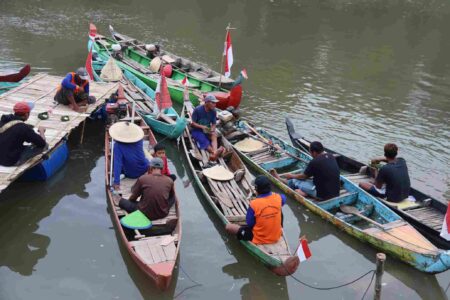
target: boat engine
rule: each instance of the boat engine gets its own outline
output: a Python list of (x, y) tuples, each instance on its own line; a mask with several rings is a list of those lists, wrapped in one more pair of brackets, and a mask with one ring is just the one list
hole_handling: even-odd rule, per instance
[(128, 102), (127, 100), (123, 98), (118, 98), (117, 94), (112, 94), (110, 100), (106, 105), (107, 121), (108, 124), (111, 124), (127, 116), (128, 108)]
[(239, 119), (239, 109), (235, 109), (235, 108), (231, 106), (224, 110), (220, 111), (217, 115), (219, 120), (220, 120), (220, 126), (222, 133), (226, 135), (236, 130), (235, 126), (234, 125), (235, 121)]

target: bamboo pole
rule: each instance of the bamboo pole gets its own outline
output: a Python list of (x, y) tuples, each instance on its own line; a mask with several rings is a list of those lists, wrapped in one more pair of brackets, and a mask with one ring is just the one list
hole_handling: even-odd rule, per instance
[(375, 290), (374, 299), (376, 300), (380, 300), (381, 298), (382, 281), (382, 277), (384, 272), (384, 264), (386, 259), (386, 255), (383, 253), (377, 253), (376, 258), (376, 273)]

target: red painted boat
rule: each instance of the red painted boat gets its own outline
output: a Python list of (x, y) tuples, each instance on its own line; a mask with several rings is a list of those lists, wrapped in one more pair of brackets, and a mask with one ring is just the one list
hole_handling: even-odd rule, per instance
[[(114, 224), (121, 241), (136, 264), (155, 284), (161, 290), (165, 290), (169, 288), (179, 253), (180, 242), (182, 233), (178, 198), (170, 210), (168, 217), (153, 221), (151, 230), (132, 230), (124, 228), (119, 220), (127, 214), (117, 205), (121, 197), (128, 199), (131, 193), (131, 187), (137, 179), (125, 178), (121, 180), (121, 184), (120, 195), (116, 195), (111, 191), (110, 174), (111, 168), (110, 159), (115, 154), (111, 152), (111, 138), (106, 130), (105, 139), (105, 182), (106, 192), (110, 209), (110, 215)], [(148, 126), (140, 118), (137, 123), (145, 132), (144, 145), (156, 145), (156, 139)], [(154, 229), (165, 230), (165, 234), (154, 235)]]
[(10, 74), (6, 75), (0, 75), (0, 82), (19, 82), (29, 74), (31, 70), (31, 66), (28, 64), (27, 64), (17, 73)]

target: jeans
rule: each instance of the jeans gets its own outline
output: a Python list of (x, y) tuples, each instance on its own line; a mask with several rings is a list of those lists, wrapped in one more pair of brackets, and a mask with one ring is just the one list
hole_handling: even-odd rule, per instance
[(308, 195), (313, 197), (317, 197), (317, 192), (314, 184), (312, 180), (310, 179), (304, 180), (294, 179), (290, 179), (288, 182), (288, 186), (292, 189), (294, 190), (299, 189)]

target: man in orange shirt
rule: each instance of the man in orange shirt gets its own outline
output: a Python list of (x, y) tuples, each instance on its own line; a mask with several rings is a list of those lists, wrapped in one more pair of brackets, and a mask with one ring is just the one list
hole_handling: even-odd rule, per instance
[(265, 175), (259, 175), (254, 181), (255, 188), (257, 193), (257, 197), (251, 201), (246, 216), (246, 226), (239, 226), (235, 224), (226, 224), (226, 231), (232, 234), (236, 234), (238, 240), (251, 241), (256, 244), (269, 244), (276, 243), (280, 238), (282, 234), (282, 207), (286, 201), (285, 195), (271, 192), (271, 186), (270, 181)]

